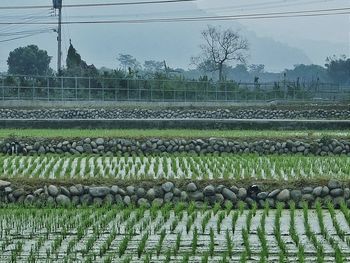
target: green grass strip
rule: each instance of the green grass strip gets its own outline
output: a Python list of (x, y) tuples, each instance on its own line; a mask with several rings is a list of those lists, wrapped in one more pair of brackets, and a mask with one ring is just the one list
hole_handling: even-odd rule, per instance
[(163, 130), (149, 129), (145, 130), (139, 129), (97, 129), (93, 130), (85, 129), (0, 129), (0, 138), (15, 137), (33, 137), (54, 138), (58, 137), (67, 138), (90, 137), (92, 138), (103, 137), (134, 138), (148, 138), (152, 137), (165, 138), (208, 138), (212, 137), (225, 138), (320, 138), (325, 136), (335, 138), (350, 138), (350, 130), (315, 131), (283, 131), (261, 130), (201, 130), (179, 129), (171, 129)]

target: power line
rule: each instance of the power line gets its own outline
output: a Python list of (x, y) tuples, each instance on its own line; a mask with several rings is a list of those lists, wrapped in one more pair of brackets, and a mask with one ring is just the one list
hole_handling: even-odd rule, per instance
[[(327, 16), (334, 15), (343, 15), (350, 14), (350, 7), (345, 7), (343, 8), (324, 9), (312, 10), (293, 11), (279, 12), (263, 13), (232, 15), (203, 16), (194, 17), (162, 18), (140, 19), (118, 20), (108, 20), (86, 21), (62, 21), (62, 24), (106, 24), (129, 23), (145, 23), (168, 22), (185, 22), (208, 21), (227, 20), (250, 19), (282, 18), (303, 17)], [(46, 22), (0, 22), (0, 25), (45, 25), (55, 24), (57, 23), (48, 21)]]
[[(28, 22), (39, 21), (42, 19), (35, 17), (37, 15), (46, 14), (45, 18), (51, 18), (49, 17), (47, 11), (41, 11), (39, 12), (31, 13), (23, 15), (23, 14), (18, 17), (17, 19), (19, 19), (24, 22)], [(14, 30), (18, 30), (20, 28), (26, 27), (26, 24), (18, 25), (13, 24), (15, 25), (8, 25), (0, 28), (0, 33), (5, 33), (10, 32)], [(2, 21), (4, 20), (1, 20), (2, 16), (0, 19), (1, 22)]]
[[(301, 6), (300, 5), (299, 1), (302, 1), (303, 6), (312, 4), (316, 3), (320, 3), (320, 0), (311, 1), (307, 2), (306, 0), (296, 0), (292, 2), (294, 3), (287, 3), (287, 2), (282, 0), (282, 1), (261, 2), (259, 3), (241, 5), (227, 6), (215, 8), (210, 8), (210, 11), (219, 11), (240, 10), (246, 10), (244, 11), (251, 10), (259, 10), (263, 9), (280, 8), (297, 6)], [(328, 2), (333, 1), (337, 1), (335, 0), (328, 0)]]
[(0, 40), (0, 43), (7, 42), (11, 41), (25, 38), (40, 34), (47, 33), (48, 33), (52, 30), (47, 30), (45, 33), (44, 31), (42, 32), (34, 33), (23, 36), (13, 38), (2, 40)]
[[(138, 11), (137, 14), (118, 14), (118, 17), (128, 17), (133, 16), (142, 17), (163, 15), (175, 15), (179, 13), (189, 13), (189, 12), (193, 14), (193, 9), (184, 9), (179, 10), (174, 10), (168, 11), (170, 10), (159, 12), (142, 12)], [(221, 11), (227, 13), (231, 11), (242, 9), (247, 10), (246, 5), (237, 5), (233, 6), (225, 6), (217, 8), (201, 8), (198, 10), (205, 11)], [(248, 5), (250, 6), (249, 10), (257, 10), (270, 8), (281, 7), (300, 5), (300, 3), (296, 3), (294, 2), (289, 4), (285, 4), (277, 6), (276, 5), (272, 6), (268, 6), (268, 4), (281, 3), (281, 0), (277, 1), (271, 2), (266, 2), (266, 5), (263, 5), (263, 7), (252, 8), (252, 4)], [(70, 18), (81, 19), (90, 19), (109, 18), (113, 18), (117, 15), (96, 15), (90, 14), (92, 15), (86, 14), (88, 15), (73, 15), (69, 16)], [(295, 0), (298, 1), (303, 1), (303, 5), (315, 3), (320, 1), (319, 0), (308, 2), (304, 2), (308, 0)], [(337, 1), (335, 0), (328, 0), (331, 1)], [(255, 4), (258, 6), (260, 4)]]
[[(134, 5), (156, 4), (176, 3), (181, 2), (194, 2), (198, 0), (161, 0), (159, 1), (148, 1), (128, 2), (108, 3), (102, 3), (82, 4), (78, 4), (62, 5), (62, 8), (71, 8), (90, 7), (96, 7), (113, 6)], [(0, 10), (6, 10), (25, 9), (37, 9), (52, 8), (52, 6), (43, 5), (31, 6), (27, 5), (29, 6), (2, 6), (1, 5)]]
[(54, 28), (46, 28), (44, 29), (40, 29), (26, 30), (14, 32), (4, 33), (0, 33), (0, 37), (5, 37), (19, 35), (25, 35), (35, 33), (45, 32), (49, 30), (54, 30)]

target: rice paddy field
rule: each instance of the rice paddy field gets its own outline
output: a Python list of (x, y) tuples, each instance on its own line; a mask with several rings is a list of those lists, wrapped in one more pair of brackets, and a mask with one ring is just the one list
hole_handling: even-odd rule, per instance
[(280, 204), (273, 211), (267, 206), (263, 209), (257, 210), (254, 206), (248, 211), (241, 206), (234, 210), (229, 205), (223, 209), (219, 206), (196, 208), (193, 204), (187, 205), (179, 203), (174, 207), (169, 206), (145, 208), (130, 207), (126, 208), (119, 207), (64, 209), (36, 209), (12, 207), (0, 209), (0, 262), (7, 262), (338, 262), (350, 262), (350, 210), (344, 205), (337, 211), (330, 203), (326, 210), (316, 203), (316, 209), (311, 210), (305, 205), (302, 209), (296, 210), (292, 202), (290, 210), (285, 210)]
[(181, 179), (204, 180), (227, 179), (242, 179), (282, 180), (286, 181), (290, 180), (305, 179), (330, 178), (346, 179), (350, 174), (350, 158), (346, 156), (327, 156), (323, 157), (315, 156), (289, 155), (272, 155), (262, 156), (247, 154), (248, 155), (207, 156), (175, 155), (165, 156), (148, 156), (114, 157), (90, 155), (82, 156), (49, 155), (33, 156), (0, 156), (0, 172), (8, 178), (68, 179), (104, 178), (124, 180), (150, 180), (165, 179), (172, 180)]
[[(298, 210), (292, 201), (286, 209), (282, 203), (278, 203), (276, 209), (269, 208), (259, 209), (254, 205), (248, 209), (242, 202), (235, 208), (226, 202), (225, 206), (189, 203), (164, 204), (161, 208), (153, 204), (150, 208), (129, 206), (75, 207), (64, 208), (58, 207), (35, 207), (16, 205), (0, 205), (0, 262), (104, 262), (275, 262), (350, 262), (350, 209), (343, 202), (337, 210), (331, 202), (325, 205), (317, 202), (314, 208), (310, 208), (306, 203)], [(350, 157), (343, 155), (334, 156), (292, 155), (260, 155), (249, 154), (205, 155), (177, 154), (137, 156), (100, 156), (96, 154), (69, 155), (45, 154), (29, 156), (0, 155), (0, 178), (20, 182), (38, 181), (46, 183), (53, 180), (68, 182), (91, 179), (102, 184), (111, 180), (118, 182), (133, 180), (138, 182), (168, 180), (172, 181), (187, 180), (202, 182), (214, 180), (241, 181), (269, 181), (285, 185), (298, 180), (303, 182), (333, 179), (349, 182), (350, 170)], [(198, 138), (205, 137), (249, 138), (284, 138), (311, 137), (350, 138), (348, 131), (195, 131), (167, 130), (163, 131), (149, 130), (6, 130), (0, 130), (0, 138), (17, 137), (71, 138), (86, 137), (117, 137), (121, 138), (170, 137)]]

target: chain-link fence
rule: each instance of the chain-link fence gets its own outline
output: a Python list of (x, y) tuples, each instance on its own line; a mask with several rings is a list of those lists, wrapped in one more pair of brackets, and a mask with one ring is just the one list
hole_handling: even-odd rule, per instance
[(140, 101), (145, 102), (149, 101), (164, 102), (195, 102), (230, 101), (234, 102), (247, 101), (297, 100), (304, 101), (350, 101), (350, 87), (346, 87), (331, 83), (288, 81), (284, 80), (268, 83), (247, 83), (225, 82), (221, 83), (206, 81), (172, 80), (136, 79), (115, 79), (98, 77), (94, 78), (90, 77), (55, 77), (27, 76), (7, 76), (0, 76), (0, 100), (36, 100), (59, 101)]

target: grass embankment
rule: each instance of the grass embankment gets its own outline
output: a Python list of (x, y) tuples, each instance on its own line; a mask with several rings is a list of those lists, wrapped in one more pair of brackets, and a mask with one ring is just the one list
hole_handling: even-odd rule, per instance
[(212, 137), (223, 138), (253, 138), (257, 139), (264, 138), (272, 139), (295, 138), (319, 138), (327, 136), (333, 138), (350, 138), (350, 127), (349, 130), (317, 131), (313, 130), (305, 131), (283, 131), (261, 130), (207, 130), (173, 129), (163, 130), (149, 129), (145, 130), (135, 129), (97, 129), (93, 130), (79, 129), (0, 129), (0, 138), (17, 137), (25, 137), (58, 138), (70, 138), (89, 137), (93, 138), (102, 137), (133, 138), (135, 139), (148, 138), (208, 138)]

